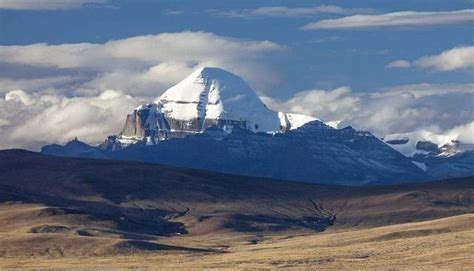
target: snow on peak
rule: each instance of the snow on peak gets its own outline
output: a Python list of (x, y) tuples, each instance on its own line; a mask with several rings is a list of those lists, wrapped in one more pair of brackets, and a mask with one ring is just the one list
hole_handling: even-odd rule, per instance
[[(179, 83), (171, 87), (162, 94), (158, 101), (187, 102), (200, 102), (203, 94), (209, 94), (207, 92), (218, 92), (225, 90), (225, 92), (235, 91), (233, 92), (242, 91), (249, 91), (253, 92), (245, 83), (241, 78), (220, 68), (214, 68), (204, 67), (196, 70)], [(234, 89), (228, 90), (224, 89), (229, 86)]]
[[(143, 141), (148, 145), (155, 145), (160, 141), (175, 138), (180, 138), (201, 133), (212, 127), (228, 132), (236, 128), (242, 128), (252, 132), (283, 133), (296, 129), (308, 123), (313, 122), (308, 128), (321, 126), (327, 128), (325, 124), (315, 117), (302, 114), (279, 112), (268, 109), (256, 93), (243, 79), (236, 75), (219, 68), (204, 67), (196, 70), (180, 82), (166, 90), (162, 95), (153, 102), (138, 106), (132, 113), (127, 115), (126, 123), (120, 134), (115, 138), (119, 145), (115, 146), (113, 141), (106, 141), (106, 148), (120, 148)], [(336, 121), (327, 124), (339, 129), (347, 126), (346, 122)]]
[(204, 67), (196, 70), (180, 82), (168, 89), (151, 104), (144, 104), (136, 108), (134, 112), (127, 117), (127, 121), (121, 135), (123, 139), (136, 138), (141, 140), (145, 137), (150, 137), (150, 145), (155, 137), (159, 140), (175, 137), (181, 137), (202, 132), (213, 125), (225, 130), (235, 127), (244, 128), (253, 132), (260, 132), (275, 133), (284, 132), (298, 128), (309, 122), (320, 119), (301, 114), (278, 112), (268, 109), (255, 92), (242, 78), (220, 68)]
[(350, 123), (347, 122), (343, 120), (338, 120), (334, 121), (330, 121), (326, 122), (327, 125), (335, 129), (342, 129), (351, 126)]
[(320, 121), (320, 120), (311, 116), (305, 115), (304, 114), (290, 113), (278, 112), (278, 115), (280, 119), (280, 123), (282, 124), (282, 127), (284, 127), (288, 130), (291, 130), (296, 129), (300, 127), (309, 122), (317, 120)]
[[(439, 156), (450, 156), (465, 150), (472, 150), (474, 146), (471, 144), (466, 144), (459, 142), (455, 136), (451, 135), (436, 134), (425, 130), (420, 130), (415, 132), (394, 134), (386, 135), (383, 139), (383, 141), (389, 144), (393, 148), (408, 157), (411, 157), (417, 154), (423, 154), (427, 153), (427, 146), (430, 144), (439, 149)], [(425, 147), (422, 146), (424, 143)]]
[(278, 131), (280, 128), (280, 122), (277, 113), (268, 109), (259, 98), (253, 89), (251, 89), (243, 79), (231, 73), (219, 68), (204, 67), (196, 70), (182, 81), (168, 89), (155, 102), (161, 104), (163, 109), (163, 113), (169, 118), (177, 120), (191, 120), (195, 119), (204, 120), (217, 120), (246, 121), (250, 130), (255, 131)]

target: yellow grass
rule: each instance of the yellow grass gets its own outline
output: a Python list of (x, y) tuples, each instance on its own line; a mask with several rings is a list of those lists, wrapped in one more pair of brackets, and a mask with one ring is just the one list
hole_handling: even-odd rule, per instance
[[(25, 240), (24, 246), (49, 246), (52, 252), (57, 242), (68, 242), (80, 251), (88, 247), (92, 254), (62, 256), (61, 252), (30, 256), (19, 253), (18, 255), (0, 256), (0, 267), (5, 268), (99, 268), (108, 269), (153, 268), (168, 269), (172, 268), (187, 269), (281, 268), (340, 269), (418, 269), (431, 270), (436, 269), (471, 270), (474, 266), (474, 213), (423, 222), (410, 223), (364, 229), (338, 231), (318, 233), (308, 231), (286, 232), (262, 236), (256, 242), (251, 242), (252, 235), (225, 232), (196, 236), (183, 236), (159, 239), (157, 243), (179, 246), (208, 249), (213, 252), (191, 252), (180, 250), (163, 250), (148, 252), (131, 250), (129, 254), (117, 253), (111, 250), (109, 254), (105, 248), (117, 242), (115, 238), (99, 237), (71, 236), (58, 233), (44, 233), (43, 234), (0, 232), (0, 245), (21, 244), (18, 240)], [(40, 235), (47, 238), (29, 242), (29, 239)], [(100, 251), (100, 256), (93, 256), (94, 249)]]

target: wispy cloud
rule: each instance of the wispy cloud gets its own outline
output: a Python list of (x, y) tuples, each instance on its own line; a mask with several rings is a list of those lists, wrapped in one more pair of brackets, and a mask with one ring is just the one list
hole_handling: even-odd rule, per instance
[(474, 46), (465, 46), (461, 47), (457, 47), (452, 49), (446, 50), (437, 55), (425, 56), (413, 61), (401, 60), (397, 60), (392, 62), (387, 65), (388, 68), (404, 68), (415, 67), (419, 68), (432, 69), (440, 71), (450, 71), (464, 69), (470, 69), (474, 68)]
[(89, 5), (103, 4), (107, 0), (0, 0), (0, 9), (21, 10), (50, 10), (73, 9), (78, 8)]
[(376, 28), (401, 27), (418, 27), (434, 25), (441, 25), (458, 24), (472, 22), (474, 21), (474, 9), (467, 9), (465, 10), (430, 12), (426, 12), (406, 11), (389, 13), (372, 15), (356, 15), (334, 19), (323, 20), (307, 24), (302, 27), (303, 30), (336, 29), (353, 29)]
[(411, 67), (411, 63), (409, 61), (403, 60), (397, 60), (390, 63), (385, 67), (390, 68), (406, 68)]
[(184, 11), (182, 10), (166, 9), (168, 10), (164, 10), (163, 13), (163, 14), (173, 16), (180, 15), (184, 14)]
[(300, 7), (296, 8), (284, 6), (270, 6), (253, 9), (227, 10), (216, 10), (218, 9), (209, 10), (209, 14), (210, 13), (217, 16), (239, 18), (246, 18), (269, 17), (308, 17), (317, 15), (322, 14), (337, 14), (344, 15), (348, 14), (365, 13), (372, 13), (376, 11), (369, 8), (344, 8), (339, 6), (331, 5), (319, 5), (321, 6), (307, 7)]

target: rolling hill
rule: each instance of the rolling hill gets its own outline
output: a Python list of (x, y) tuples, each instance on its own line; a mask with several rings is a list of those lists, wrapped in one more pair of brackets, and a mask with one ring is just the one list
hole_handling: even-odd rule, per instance
[[(449, 266), (450, 260), (466, 263), (474, 246), (472, 231), (474, 223), (474, 178), (463, 178), (424, 183), (389, 186), (355, 187), (301, 183), (232, 175), (134, 162), (56, 157), (20, 150), (2, 150), (0, 157), (0, 267), (158, 267), (166, 268), (187, 266), (197, 268), (224, 267), (274, 267), (309, 266), (320, 263), (328, 267), (357, 266), (372, 259), (381, 259), (371, 263), (375, 268), (384, 261), (415, 252), (409, 240), (415, 238), (420, 246), (438, 246), (436, 251), (452, 258), (431, 265), (435, 267)], [(428, 249), (419, 247), (424, 254), (414, 255), (427, 261), (430, 257)], [(386, 245), (395, 246), (393, 251), (380, 249)], [(354, 262), (347, 262), (350, 257)]]

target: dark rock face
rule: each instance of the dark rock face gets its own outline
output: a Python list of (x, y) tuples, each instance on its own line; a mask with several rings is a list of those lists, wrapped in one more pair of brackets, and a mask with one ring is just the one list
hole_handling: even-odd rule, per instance
[(127, 115), (126, 122), (123, 129), (118, 136), (109, 136), (99, 147), (104, 150), (117, 150), (128, 146), (127, 140), (134, 140), (133, 144), (146, 139), (149, 145), (153, 145), (158, 143), (158, 141), (174, 138), (183, 138), (190, 135), (194, 135), (203, 131), (213, 126), (217, 127), (222, 130), (231, 129), (231, 127), (235, 127), (244, 129), (248, 129), (246, 121), (239, 121), (220, 119), (202, 119), (196, 118), (188, 120), (177, 120), (166, 116), (160, 109), (160, 104), (147, 104)]
[(439, 154), (440, 152), (438, 145), (429, 141), (418, 141), (416, 145), (416, 149), (436, 154)]
[(125, 125), (120, 134), (119, 137), (123, 136), (126, 137), (132, 137), (141, 140), (147, 137), (155, 143), (155, 139), (158, 140), (163, 138), (167, 138), (168, 134), (170, 130), (169, 122), (164, 118), (163, 114), (160, 114), (156, 109), (157, 104), (147, 104), (138, 109), (135, 109), (132, 113), (127, 115), (126, 121)]
[(391, 148), (370, 133), (357, 131), (350, 127), (339, 130), (331, 128), (319, 121), (309, 123), (298, 129), (282, 134), (255, 133), (235, 127), (231, 134), (227, 135), (215, 126), (204, 133), (185, 138), (165, 140), (151, 146), (146, 146), (139, 144), (132, 145), (122, 150), (105, 152), (108, 158), (123, 160), (133, 160), (216, 171), (226, 173), (319, 183), (344, 184), (354, 185), (400, 183), (428, 179), (426, 175), (407, 158)]
[(193, 119), (184, 121), (170, 118), (163, 116), (163, 121), (169, 124), (170, 130), (168, 136), (163, 139), (176, 138), (183, 138), (190, 135), (194, 135), (203, 131), (213, 126), (217, 127), (224, 130), (227, 127), (236, 127), (246, 129), (247, 125), (245, 121), (238, 121), (218, 119), (206, 119), (202, 120), (198, 118)]
[(401, 145), (405, 144), (409, 142), (409, 139), (407, 138), (403, 138), (405, 139), (400, 139), (390, 140), (386, 141), (387, 144), (394, 145)]
[(108, 136), (108, 138), (102, 143), (98, 146), (99, 149), (107, 151), (117, 151), (123, 148), (122, 144), (117, 140), (117, 136)]
[[(145, 135), (145, 130), (143, 116), (144, 118), (143, 110), (137, 111), (139, 110), (135, 110), (134, 112), (128, 115), (127, 116), (125, 125), (121, 133), (122, 135), (127, 136), (134, 136), (139, 138), (143, 138)], [(144, 111), (148, 113), (149, 110)]]

